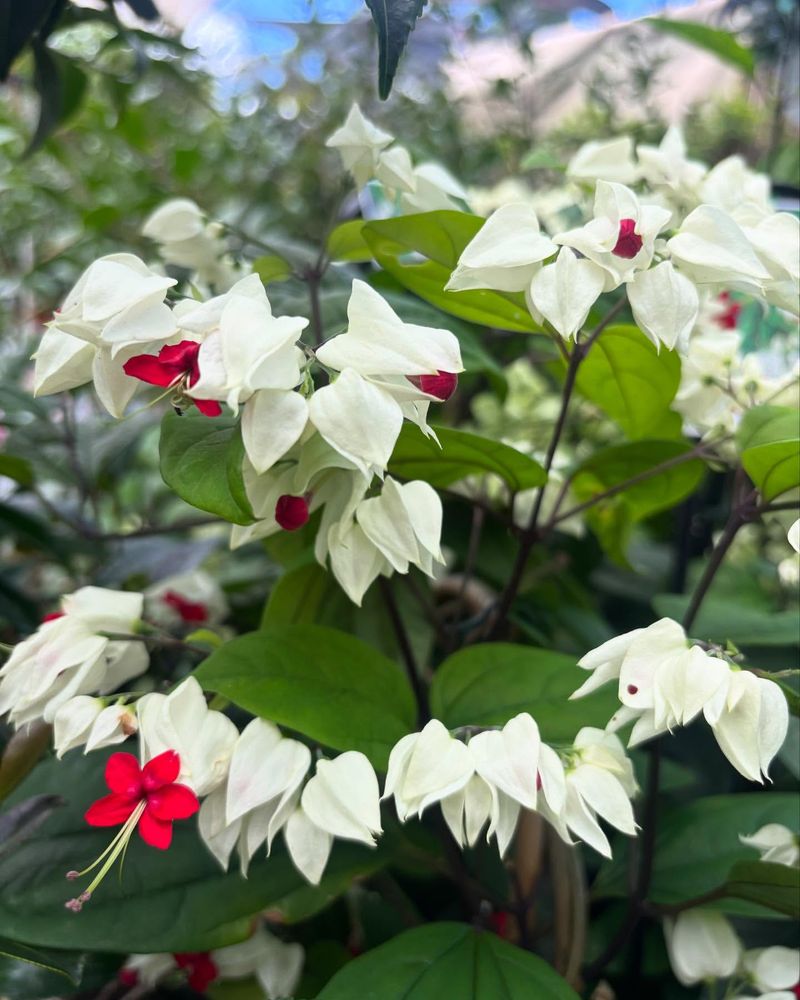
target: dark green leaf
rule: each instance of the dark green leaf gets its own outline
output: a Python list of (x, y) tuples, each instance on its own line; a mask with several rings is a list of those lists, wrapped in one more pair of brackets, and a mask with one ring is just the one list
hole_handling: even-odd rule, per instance
[[(519, 332), (535, 332), (539, 329), (534, 322), (521, 294), (501, 293), (485, 290), (453, 292), (443, 290), (464, 248), (479, 231), (485, 220), (467, 213), (443, 210), (372, 222), (363, 227), (363, 235), (380, 266), (405, 287), (443, 311), (479, 325)], [(400, 258), (413, 253), (429, 258), (423, 263), (403, 263)]]
[[(727, 881), (730, 870), (737, 862), (756, 860), (756, 850), (741, 843), (739, 835), (751, 835), (768, 823), (778, 823), (797, 830), (797, 799), (794, 793), (755, 792), (743, 794), (712, 796), (679, 806), (665, 813), (660, 823), (657, 837), (650, 900), (660, 904), (676, 904), (716, 889)], [(596, 896), (626, 896), (628, 892), (628, 843), (619, 842), (613, 859), (604, 864), (594, 885)], [(730, 912), (756, 912), (753, 903), (724, 900), (714, 906)]]
[[(106, 847), (114, 831), (88, 828), (83, 815), (89, 804), (107, 792), (103, 779), (106, 754), (98, 752), (85, 756), (79, 752), (41, 764), (6, 802), (0, 818), (29, 796), (62, 793), (68, 800), (66, 806), (53, 813), (30, 839), (0, 860), (0, 934), (36, 947), (122, 952), (196, 951), (219, 947), (247, 937), (251, 916), (302, 889), (308, 883), (294, 868), (281, 842), (274, 845), (269, 859), (263, 851), (253, 860), (247, 880), (235, 869), (225, 874), (199, 839), (195, 819), (175, 823), (173, 843), (168, 852), (147, 847), (136, 835), (130, 843), (121, 880), (112, 871), (79, 915), (67, 911), (63, 905), (79, 884), (66, 881), (64, 872), (87, 864)], [(372, 850), (349, 844), (336, 845), (319, 890), (332, 886), (331, 899), (345, 881), (374, 871), (386, 862), (382, 849)]]
[(377, 768), (385, 768), (390, 749), (401, 737), (414, 729), (416, 712), (412, 692), (399, 667), (376, 650), (352, 636), (337, 630), (316, 625), (298, 624), (271, 627), (233, 639), (211, 655), (194, 674), (204, 688), (216, 691), (250, 712), (297, 731), (336, 750), (361, 750)]
[(645, 21), (660, 32), (672, 35), (714, 54), (721, 60), (741, 70), (749, 76), (754, 76), (755, 60), (752, 50), (741, 45), (731, 33), (701, 23), (655, 17), (649, 17)]
[(423, 434), (417, 426), (406, 422), (399, 437), (389, 464), (389, 471), (394, 475), (407, 479), (422, 479), (436, 487), (443, 488), (468, 476), (491, 473), (500, 477), (514, 492), (543, 485), (548, 477), (539, 463), (508, 445), (464, 431), (438, 426), (433, 428), (438, 436), (441, 446)]
[(766, 500), (771, 500), (783, 493), (800, 485), (800, 424), (797, 411), (790, 408), (764, 405), (754, 408), (746, 413), (737, 432), (737, 442), (744, 468)]
[(22, 3), (17, 0), (0, 0), (0, 82), (4, 82), (14, 61), (36, 34), (43, 39), (54, 24), (66, 0), (26, 0)]
[(77, 986), (81, 980), (79, 970), (59, 959), (58, 955), (45, 953), (5, 938), (0, 938), (0, 956), (20, 961), (57, 974)]
[(371, 250), (364, 239), (363, 230), (365, 223), (362, 218), (345, 222), (335, 227), (328, 238), (327, 249), (328, 256), (334, 261), (351, 262), (364, 262), (371, 261), (373, 256)]
[[(670, 412), (669, 407), (676, 394), (680, 379), (680, 361), (676, 352), (663, 349), (659, 353), (647, 337), (634, 326), (620, 326), (607, 328), (594, 344), (578, 370), (577, 389), (618, 423), (629, 439), (634, 440), (659, 434)], [(676, 416), (674, 421), (680, 436), (680, 420)]]
[(727, 892), (731, 896), (761, 905), (795, 919), (800, 919), (800, 869), (786, 865), (757, 861), (738, 862), (730, 872), (726, 885)]
[(24, 486), (30, 486), (33, 482), (33, 471), (29, 462), (19, 456), (8, 454), (0, 454), (0, 478), (5, 477), (12, 479)]
[[(73, 996), (75, 987), (80, 986), (82, 995), (87, 996), (99, 990), (114, 978), (123, 960), (123, 955), (98, 954), (50, 949), (45, 951), (30, 949), (15, 942), (6, 942), (5, 947), (0, 943), (0, 995), (6, 1000), (50, 1000), (54, 997)], [(4, 957), (15, 950), (19, 952), (19, 958)]]
[(166, 414), (162, 421), (160, 443), (160, 469), (163, 480), (182, 499), (198, 509), (215, 514), (232, 523), (243, 525), (252, 524), (253, 514), (246, 493), (242, 470), (244, 452), (239, 422), (191, 415)]
[(377, 31), (379, 54), (378, 89), (380, 98), (385, 101), (390, 93), (400, 58), (406, 46), (410, 34), (422, 13), (427, 0), (366, 0)]
[(618, 705), (615, 690), (608, 688), (576, 701), (569, 701), (569, 696), (586, 680), (587, 674), (576, 666), (575, 658), (553, 651), (507, 643), (483, 643), (452, 654), (435, 672), (430, 694), (432, 714), (450, 728), (468, 725), (501, 725), (518, 713), (528, 712), (535, 718), (546, 741), (570, 743), (581, 726), (604, 727)]
[(37, 125), (26, 152), (27, 156), (37, 150), (57, 128), (64, 124), (78, 108), (88, 83), (87, 75), (70, 59), (47, 48), (43, 43), (37, 42), (33, 47), (35, 65), (34, 82), (40, 98), (40, 110)]
[(292, 275), (292, 270), (291, 265), (282, 258), (276, 255), (267, 255), (256, 258), (253, 262), (252, 267), (254, 272), (258, 274), (263, 284), (267, 285), (272, 282), (281, 282), (289, 279)]
[(445, 998), (485, 1000), (577, 1000), (577, 995), (559, 975), (542, 959), (510, 944), (493, 933), (477, 931), (467, 925), (449, 922), (432, 924), (407, 931), (350, 963), (337, 973), (318, 995), (318, 1000), (440, 1000)]
[[(797, 644), (799, 639), (797, 613), (793, 610), (768, 612), (730, 597), (706, 597), (703, 602), (699, 614), (691, 629), (692, 635), (697, 638), (722, 644), (729, 640), (737, 645), (780, 646)], [(690, 598), (684, 595), (660, 594), (654, 598), (653, 605), (658, 614), (680, 621), (687, 610)]]

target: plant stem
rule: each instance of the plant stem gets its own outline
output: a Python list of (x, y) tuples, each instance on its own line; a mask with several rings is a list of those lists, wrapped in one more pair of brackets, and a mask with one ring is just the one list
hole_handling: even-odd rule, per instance
[(408, 677), (417, 703), (418, 713), (418, 720), (423, 724), (430, 719), (426, 694), (416, 661), (415, 655), (389, 580), (380, 576), (378, 583), (403, 659)]
[(320, 347), (324, 341), (324, 328), (322, 318), (319, 293), (321, 276), (320, 270), (311, 267), (304, 276), (308, 287), (311, 316), (311, 328), (314, 338), (314, 347)]
[(728, 550), (745, 521), (738, 507), (733, 509), (721, 536), (715, 547), (707, 564), (704, 572), (693, 593), (682, 622), (684, 630), (688, 633), (692, 626), (717, 572), (721, 565)]

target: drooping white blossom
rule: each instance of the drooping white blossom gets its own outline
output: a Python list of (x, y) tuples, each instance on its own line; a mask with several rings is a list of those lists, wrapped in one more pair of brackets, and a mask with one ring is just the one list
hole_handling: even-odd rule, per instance
[(797, 834), (781, 824), (771, 823), (765, 825), (750, 835), (740, 834), (739, 838), (742, 843), (758, 850), (762, 861), (796, 867), (800, 864), (800, 839)]
[(742, 944), (732, 926), (723, 914), (708, 910), (690, 909), (681, 913), (674, 919), (664, 920), (664, 933), (671, 967), (680, 984), (687, 986), (709, 979), (726, 978), (735, 972), (743, 955)]

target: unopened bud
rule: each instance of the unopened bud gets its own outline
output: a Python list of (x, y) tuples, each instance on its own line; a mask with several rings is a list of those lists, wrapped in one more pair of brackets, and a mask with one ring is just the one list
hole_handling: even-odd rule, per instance
[(276, 503), (275, 512), (275, 519), (279, 526), (287, 531), (294, 531), (304, 526), (309, 519), (309, 505), (306, 496), (294, 496), (286, 494), (280, 497)]

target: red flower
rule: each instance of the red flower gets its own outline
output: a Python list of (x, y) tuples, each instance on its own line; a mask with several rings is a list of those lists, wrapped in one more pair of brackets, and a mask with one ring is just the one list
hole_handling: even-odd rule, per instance
[(189, 623), (198, 623), (205, 622), (208, 618), (208, 610), (205, 604), (188, 600), (178, 593), (170, 590), (163, 595), (162, 601), (176, 611), (183, 621)]
[(44, 624), (51, 621), (64, 617), (65, 613), (62, 611), (55, 611), (47, 614), (43, 617), (40, 624)]
[(437, 370), (436, 375), (405, 376), (409, 381), (423, 392), (434, 397), (443, 402), (449, 399), (456, 389), (458, 382), (458, 374)]
[(126, 823), (137, 811), (139, 836), (149, 845), (165, 851), (171, 844), (173, 820), (188, 818), (199, 810), (198, 798), (187, 786), (176, 783), (180, 768), (180, 757), (175, 751), (168, 750), (154, 758), (141, 768), (136, 758), (128, 753), (115, 753), (106, 761), (105, 780), (112, 793), (94, 802), (85, 813), (85, 819), (91, 826), (114, 826)]
[(218, 970), (209, 953), (203, 952), (201, 953), (181, 953), (172, 955), (178, 966), (187, 972), (187, 982), (190, 988), (200, 993), (204, 992), (207, 988), (218, 976)]
[(307, 498), (303, 496), (282, 495), (277, 501), (275, 511), (275, 519), (281, 528), (288, 531), (295, 531), (305, 525), (309, 519), (309, 506)]
[(618, 240), (611, 252), (616, 255), (627, 259), (631, 259), (635, 257), (641, 249), (643, 244), (642, 238), (635, 231), (636, 223), (635, 219), (627, 218), (620, 221)]
[[(126, 374), (149, 384), (165, 387), (176, 385), (185, 379), (186, 388), (191, 388), (200, 378), (198, 359), (200, 344), (192, 341), (183, 341), (176, 345), (162, 347), (157, 356), (145, 354), (135, 356), (124, 363), (123, 368)], [(191, 399), (203, 415), (214, 417), (221, 415), (222, 409), (218, 401)]]

